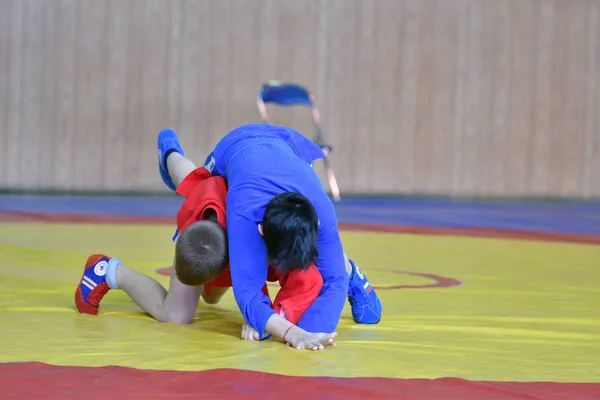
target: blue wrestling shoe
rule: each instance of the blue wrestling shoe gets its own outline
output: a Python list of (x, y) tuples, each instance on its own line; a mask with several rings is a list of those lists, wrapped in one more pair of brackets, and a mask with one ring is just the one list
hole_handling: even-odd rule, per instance
[(352, 260), (350, 260), (352, 267), (352, 272), (350, 279), (348, 297), (354, 321), (360, 324), (376, 324), (380, 321), (382, 314), (382, 305), (375, 291), (364, 275)]
[(159, 171), (164, 183), (172, 190), (175, 191), (176, 187), (171, 178), (168, 171), (166, 161), (169, 154), (174, 151), (184, 156), (184, 153), (177, 136), (174, 130), (170, 129), (164, 129), (159, 133), (157, 142), (158, 152)]

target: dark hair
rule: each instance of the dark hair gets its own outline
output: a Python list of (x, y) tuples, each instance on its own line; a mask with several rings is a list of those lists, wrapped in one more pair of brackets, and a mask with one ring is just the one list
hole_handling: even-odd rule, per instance
[(317, 212), (308, 199), (299, 193), (287, 192), (275, 196), (266, 207), (262, 223), (263, 234), (267, 249), (270, 265), (274, 265), (283, 272), (295, 269), (305, 270), (313, 263), (317, 262), (318, 253), (316, 244), (318, 233), (319, 224)]
[(228, 247), (226, 231), (217, 222), (206, 220), (202, 220), (192, 224), (181, 232), (176, 242), (175, 257), (175, 272), (177, 277), (183, 284), (195, 286), (207, 283), (217, 277), (224, 269), (227, 265), (228, 261)]

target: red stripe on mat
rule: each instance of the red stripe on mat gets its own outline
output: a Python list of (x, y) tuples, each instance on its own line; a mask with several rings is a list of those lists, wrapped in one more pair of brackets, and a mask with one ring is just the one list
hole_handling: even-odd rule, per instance
[(152, 371), (121, 367), (71, 367), (55, 366), (39, 363), (0, 363), (0, 399), (83, 399), (87, 400), (106, 399), (259, 399), (271, 398), (286, 399), (376, 399), (380, 400), (395, 399), (447, 400), (452, 399), (554, 400), (558, 399), (581, 400), (597, 400), (600, 396), (600, 383), (543, 383), (507, 382), (475, 382), (453, 378), (431, 380), (421, 379), (299, 377), (294, 377), (231, 369), (220, 369), (196, 372)]
[[(343, 230), (353, 230), (375, 232), (404, 233), (432, 235), (444, 235), (515, 239), (588, 244), (600, 244), (600, 235), (568, 234), (543, 232), (507, 230), (488, 228), (423, 227), (415, 226), (374, 224), (360, 224), (340, 223), (339, 227)], [(123, 216), (67, 214), (52, 214), (17, 212), (5, 212), (0, 214), (0, 221), (15, 222), (76, 223), (136, 224), (154, 225), (159, 224), (175, 225), (174, 217)]]
[(468, 236), (477, 237), (499, 238), (559, 242), (579, 243), (586, 244), (600, 244), (600, 235), (592, 235), (526, 231), (509, 230), (489, 228), (477, 228), (433, 227), (408, 226), (400, 225), (364, 224), (354, 224), (342, 223), (338, 225), (345, 230), (353, 230), (379, 232), (404, 233), (435, 235)]

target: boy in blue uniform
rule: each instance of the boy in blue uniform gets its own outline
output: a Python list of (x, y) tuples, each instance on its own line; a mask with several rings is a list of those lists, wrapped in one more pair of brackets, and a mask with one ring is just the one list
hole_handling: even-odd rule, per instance
[[(323, 278), (323, 288), (319, 296), (298, 322), (298, 327), (309, 332), (324, 332), (322, 341), (306, 343), (307, 347), (320, 348), (332, 342), (334, 335), (326, 335), (335, 331), (347, 296), (351, 305), (354, 320), (359, 323), (378, 323), (381, 317), (382, 306), (375, 292), (357, 266), (345, 257), (340, 237), (334, 208), (311, 164), (314, 160), (325, 157), (322, 149), (308, 138), (293, 129), (265, 124), (252, 124), (239, 127), (222, 138), (208, 158), (205, 167), (214, 175), (224, 177), (228, 183), (227, 208), (227, 226), (230, 265), (234, 296), (247, 323), (256, 330), (261, 337), (271, 334), (285, 340), (286, 335), (294, 333), (295, 326), (277, 315), (270, 306), (269, 300), (261, 290), (266, 278), (268, 263), (278, 265), (281, 270), (306, 267), (314, 261)], [(177, 176), (177, 169), (188, 170), (190, 161), (186, 159), (175, 132), (165, 129), (158, 136), (159, 169), (164, 182), (174, 191), (172, 176)]]

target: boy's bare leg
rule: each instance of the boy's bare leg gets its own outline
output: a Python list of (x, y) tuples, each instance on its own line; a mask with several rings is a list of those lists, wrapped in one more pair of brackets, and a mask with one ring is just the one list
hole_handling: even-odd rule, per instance
[[(198, 167), (193, 162), (177, 152), (171, 152), (167, 157), (166, 161), (169, 175), (174, 184), (178, 187), (187, 176)], [(225, 293), (227, 292), (228, 288), (211, 287), (210, 295), (205, 293), (204, 286), (201, 286), (201, 295), (204, 301), (208, 304), (217, 304)]]
[(168, 292), (159, 282), (147, 276), (128, 268), (122, 264), (118, 264), (116, 268), (116, 281), (118, 288), (123, 289), (140, 307), (157, 320), (161, 322), (173, 322), (183, 324), (187, 324), (191, 322), (196, 311), (198, 304), (202, 288), (201, 286), (188, 286), (181, 283), (176, 276), (174, 267), (171, 275), (169, 288)]
[[(212, 291), (210, 296), (204, 293), (203, 286), (192, 287), (182, 284), (176, 276), (174, 262), (168, 291), (158, 282), (148, 276), (139, 273), (128, 268), (117, 259), (111, 259), (103, 255), (91, 255), (86, 264), (86, 269), (75, 294), (78, 311), (96, 315), (99, 304), (109, 288), (116, 289), (122, 289), (142, 308), (157, 320), (164, 322), (190, 323), (195, 313), (201, 294), (208, 304), (216, 304), (227, 290), (218, 288)], [(184, 157), (176, 135), (174, 131), (167, 129), (159, 132), (158, 147), (160, 174), (166, 185), (173, 190), (180, 185), (187, 175), (196, 169), (196, 164)], [(165, 160), (162, 155), (167, 155)]]
[(346, 254), (347, 253), (344, 253), (345, 263), (346, 268), (346, 272), (347, 272), (350, 277), (352, 274), (353, 269), (348, 257)]
[(179, 186), (186, 176), (197, 168), (195, 164), (190, 160), (186, 158), (182, 155), (176, 152), (171, 152), (168, 156), (166, 161), (169, 175), (175, 185), (175, 186)]

